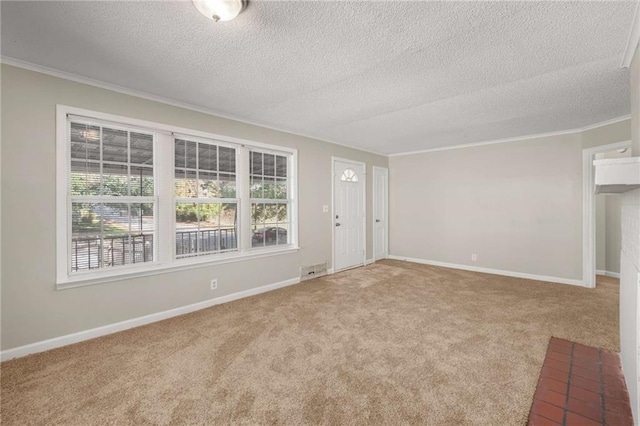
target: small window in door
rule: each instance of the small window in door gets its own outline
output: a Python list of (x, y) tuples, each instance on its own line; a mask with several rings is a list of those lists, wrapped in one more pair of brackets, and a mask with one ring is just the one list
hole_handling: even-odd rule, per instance
[(346, 182), (352, 182), (357, 183), (359, 180), (357, 175), (354, 170), (353, 170), (349, 168), (345, 169), (341, 177), (341, 181)]

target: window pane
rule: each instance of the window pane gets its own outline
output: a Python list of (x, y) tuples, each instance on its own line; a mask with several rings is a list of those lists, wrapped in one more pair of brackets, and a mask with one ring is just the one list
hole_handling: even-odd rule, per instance
[(250, 170), (251, 168), (251, 173), (257, 175), (262, 175), (262, 169), (263, 171), (262, 164), (262, 154), (258, 152), (251, 152), (250, 159), (251, 159)]
[(102, 133), (102, 146), (103, 150), (102, 157), (102, 161), (120, 162), (124, 163), (128, 162), (128, 135), (126, 131), (114, 129), (103, 128)]
[(153, 163), (153, 135), (131, 132), (130, 135), (130, 153), (131, 163), (139, 164), (152, 165)]
[(281, 177), (287, 177), (287, 157), (283, 156), (276, 156), (276, 176)]
[(189, 141), (185, 141), (185, 165), (187, 168), (196, 169), (197, 167), (197, 143)]
[(231, 148), (223, 147), (219, 147), (219, 162), (218, 171), (223, 172), (232, 173), (236, 173), (235, 161), (236, 163), (235, 153), (235, 149)]
[(197, 175), (195, 171), (175, 170), (175, 196), (182, 198), (195, 198), (197, 195)]
[(103, 195), (120, 196), (128, 196), (128, 165), (107, 164), (103, 164), (102, 187), (102, 191)]
[(277, 219), (278, 223), (288, 222), (288, 204), (282, 203), (278, 204), (277, 203), (276, 211)]
[(288, 232), (289, 225), (286, 223), (279, 223), (277, 227), (278, 228), (276, 233), (277, 239), (277, 244), (280, 245), (286, 245), (289, 243)]
[(255, 224), (263, 223), (265, 219), (265, 204), (261, 203), (252, 203), (252, 223)]
[(153, 261), (153, 235), (155, 228), (153, 213), (154, 208), (153, 203), (72, 203), (72, 216), (71, 267), (73, 271), (78, 271)]
[(265, 225), (263, 224), (255, 224), (252, 228), (252, 248), (263, 247), (265, 246), (264, 235)]
[(263, 182), (263, 198), (268, 199), (276, 199), (276, 193), (275, 178), (269, 177), (264, 177)]
[(278, 222), (279, 204), (264, 204), (264, 219), (265, 223), (270, 223), (274, 224)]
[(175, 163), (175, 168), (185, 168), (186, 166), (185, 141), (176, 139), (175, 142)]
[(220, 193), (220, 198), (236, 198), (236, 175), (228, 174), (223, 174), (219, 174)]
[(275, 198), (278, 199), (287, 199), (287, 183), (286, 179), (277, 179), (276, 181), (275, 194)]
[(201, 170), (218, 171), (217, 160), (217, 146), (202, 143), (198, 143), (198, 155), (199, 169)]
[(186, 255), (192, 253), (197, 253), (198, 219), (198, 209), (196, 203), (176, 203), (176, 256)]
[(252, 237), (252, 247), (273, 246), (279, 244), (287, 244), (287, 229), (280, 226), (266, 224), (264, 225), (257, 225)]
[(226, 204), (216, 203), (176, 203), (176, 253), (177, 257), (194, 256), (202, 254), (213, 253), (237, 249), (237, 203)]
[(100, 195), (100, 185), (101, 181), (100, 172), (100, 164), (95, 162), (73, 161), (71, 163), (70, 188), (71, 195), (92, 195), (96, 196)]
[(131, 196), (154, 196), (154, 189), (153, 168), (147, 167), (131, 166), (130, 183)]
[(100, 160), (100, 127), (76, 123), (71, 123), (70, 128), (70, 143), (71, 141), (70, 151), (72, 159), (77, 159)]
[(262, 198), (263, 193), (262, 188), (262, 177), (260, 176), (251, 176), (250, 181), (250, 197), (253, 198)]
[(216, 173), (199, 172), (199, 192), (198, 194), (200, 198), (219, 198), (219, 193), (218, 174)]
[(264, 162), (264, 166), (263, 174), (266, 176), (275, 176), (275, 156), (271, 154), (263, 154)]

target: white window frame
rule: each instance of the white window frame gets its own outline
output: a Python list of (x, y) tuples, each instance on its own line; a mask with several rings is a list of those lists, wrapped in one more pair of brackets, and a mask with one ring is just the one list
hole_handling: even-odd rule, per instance
[[(56, 105), (56, 289), (64, 289), (214, 265), (290, 253), (298, 251), (298, 153), (295, 149), (164, 124), (83, 109), (64, 105)], [(70, 273), (71, 216), (68, 191), (70, 171), (67, 125), (68, 116), (76, 116), (116, 126), (133, 128), (146, 131), (154, 134), (154, 183), (156, 210), (156, 228), (154, 232), (154, 253), (152, 262), (141, 263), (94, 270)], [(236, 167), (238, 210), (238, 250), (176, 259), (175, 244), (176, 237), (174, 179), (174, 139), (183, 137), (203, 139), (212, 143), (236, 148)], [(253, 149), (275, 152), (288, 157), (287, 171), (290, 194), (290, 244), (251, 249), (251, 218), (249, 190), (249, 151)]]

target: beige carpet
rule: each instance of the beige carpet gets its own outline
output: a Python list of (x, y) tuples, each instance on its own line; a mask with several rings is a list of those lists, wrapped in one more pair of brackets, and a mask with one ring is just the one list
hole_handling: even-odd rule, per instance
[(53, 424), (88, 425), (125, 424), (354, 424), (517, 425), (525, 423), (549, 338), (553, 336), (618, 351), (618, 280), (601, 277), (596, 290), (386, 260), (367, 267), (352, 270), (146, 326), (1, 364), (1, 412), (3, 425)]

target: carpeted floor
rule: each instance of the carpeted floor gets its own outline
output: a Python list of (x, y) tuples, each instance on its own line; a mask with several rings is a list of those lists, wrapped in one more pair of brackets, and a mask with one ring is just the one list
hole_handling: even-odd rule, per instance
[(600, 276), (596, 290), (392, 261), (383, 262), (310, 281), (294, 286), (48, 352), (1, 363), (1, 419), (3, 425), (58, 424), (83, 425), (129, 424), (341, 424), (525, 425), (549, 338), (553, 336), (618, 351), (618, 281)]

